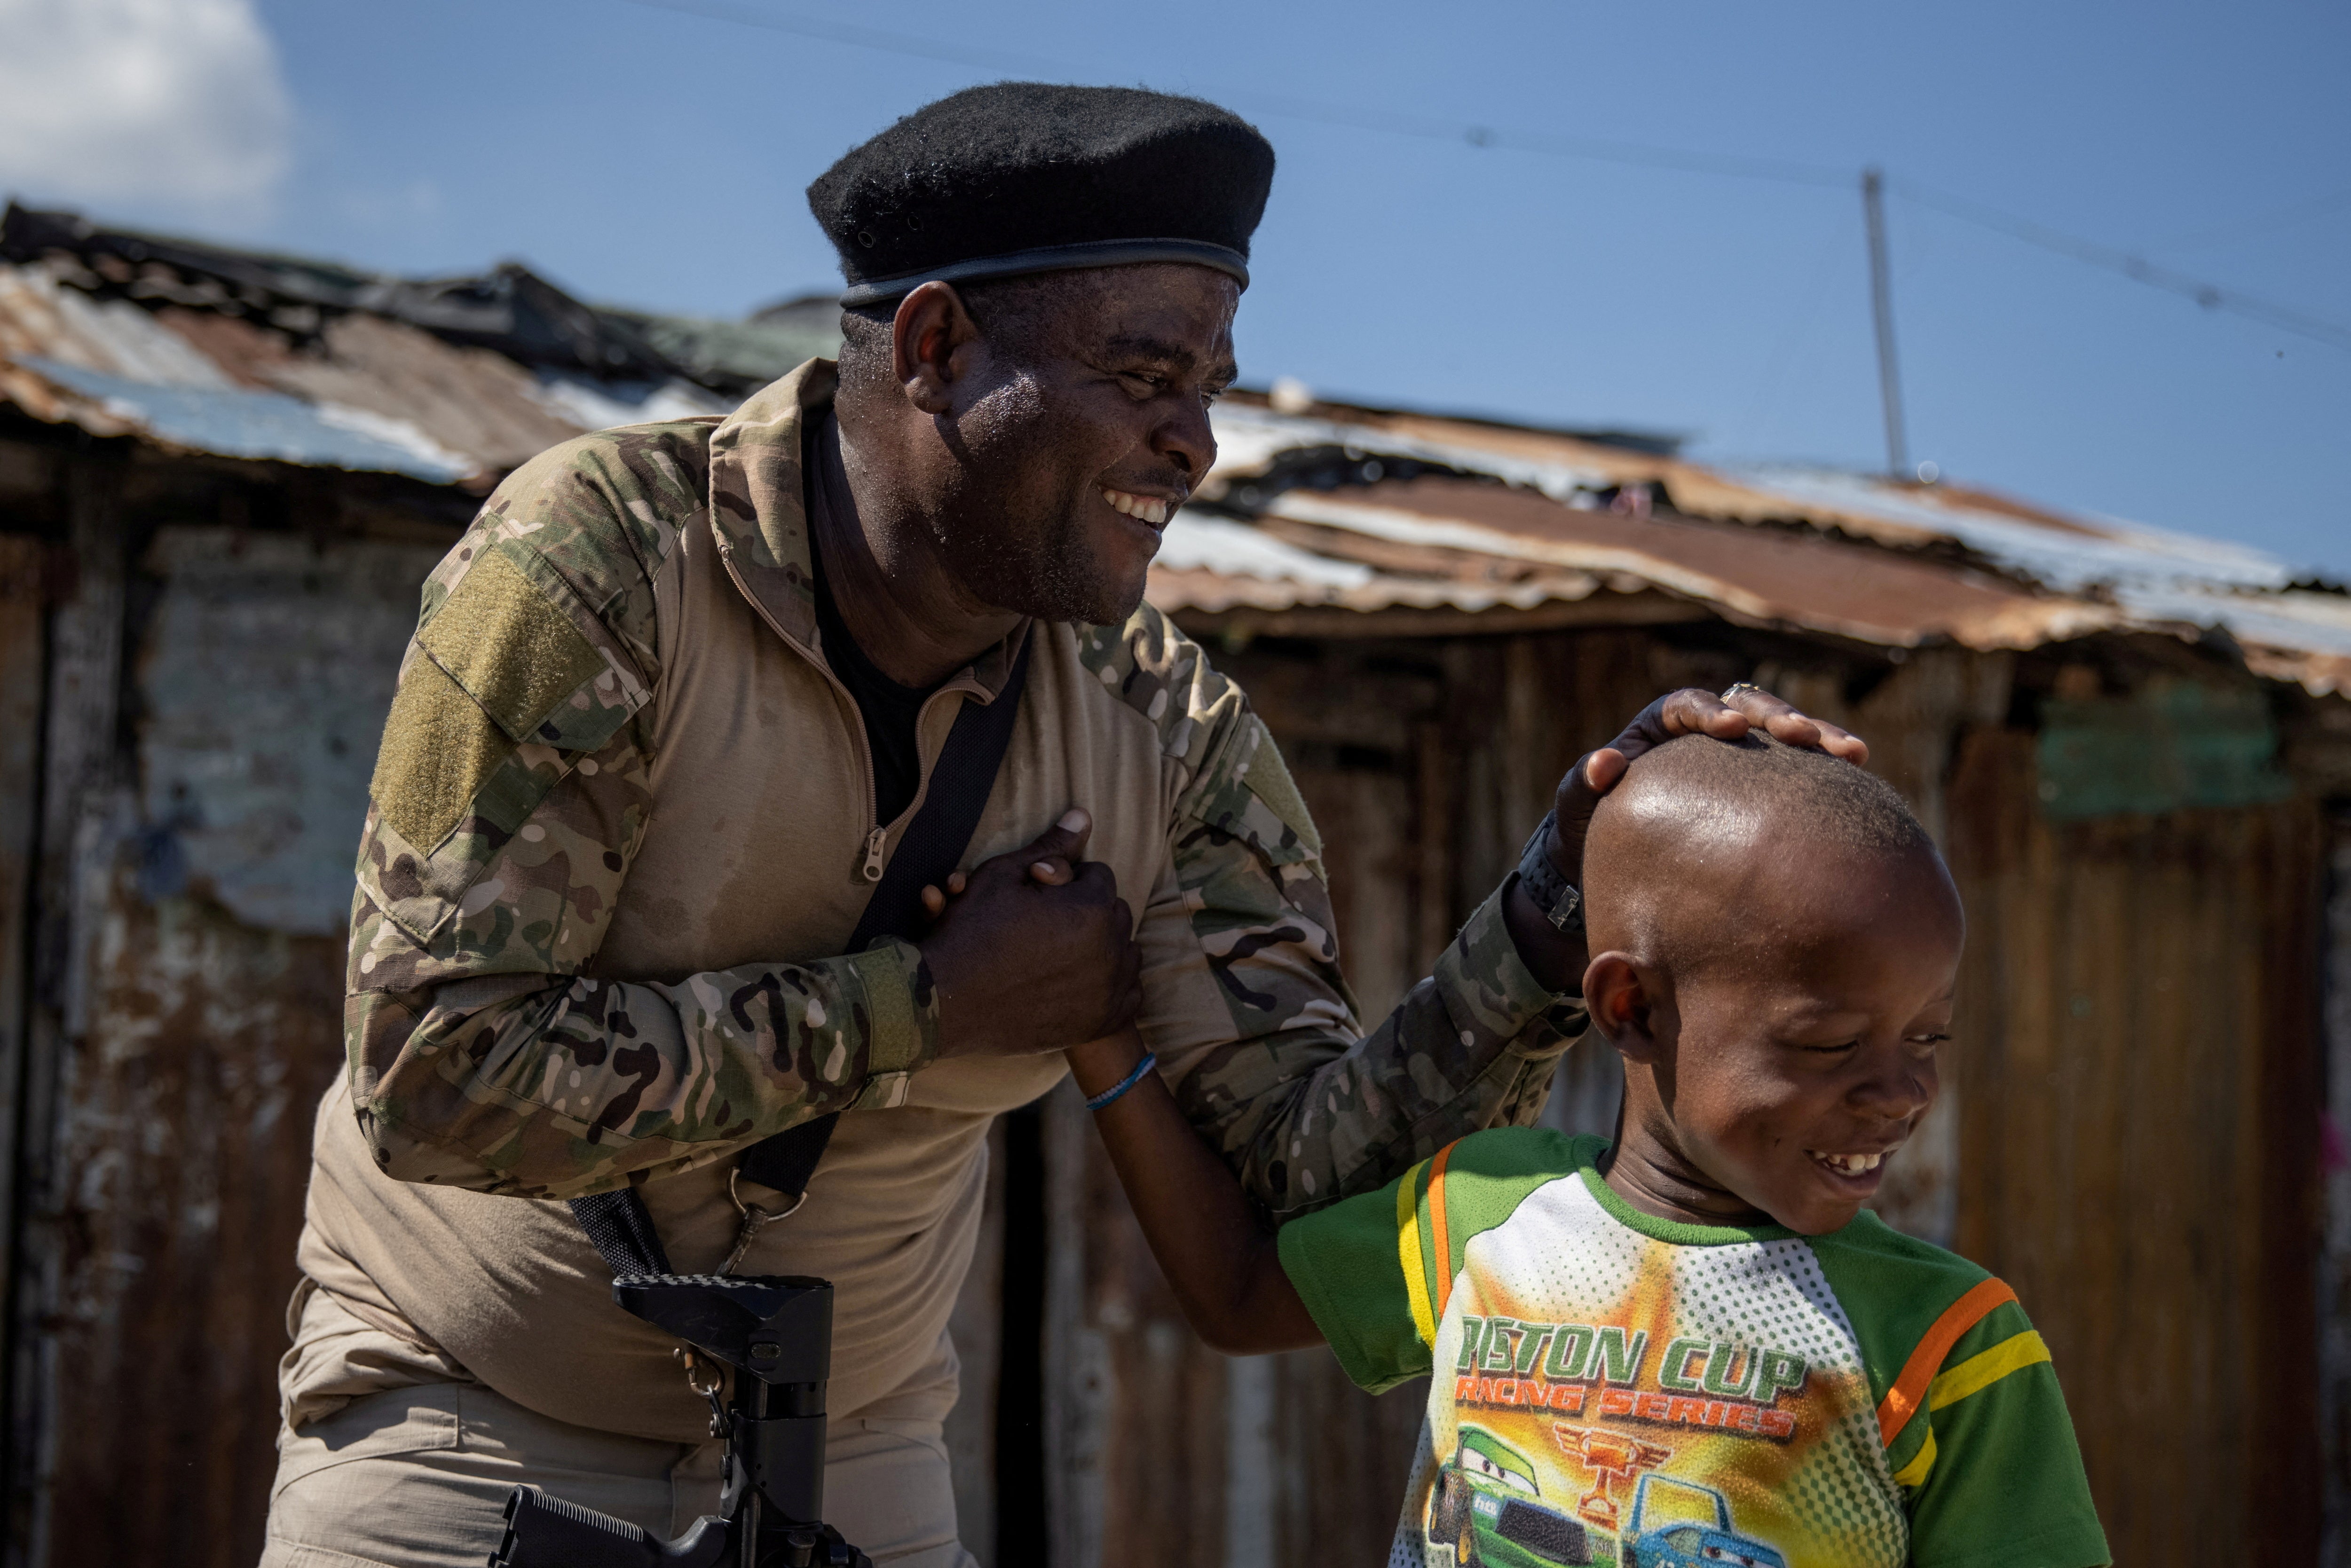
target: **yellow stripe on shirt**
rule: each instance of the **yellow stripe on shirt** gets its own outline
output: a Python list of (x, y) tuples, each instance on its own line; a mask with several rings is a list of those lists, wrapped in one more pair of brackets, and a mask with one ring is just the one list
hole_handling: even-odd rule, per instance
[(1933, 1431), (1929, 1425), (1925, 1439), (1918, 1451), (1909, 1462), (1893, 1475), (1892, 1479), (1897, 1486), (1914, 1489), (1923, 1484), (1935, 1461), (1937, 1446)]
[(2051, 1355), (2039, 1333), (2028, 1329), (1938, 1374), (1928, 1385), (1928, 1403), (1929, 1410), (1939, 1410), (1966, 1397), (2026, 1366), (2050, 1361)]
[(1406, 1287), (1409, 1306), (1416, 1334), (1423, 1343), (1434, 1349), (1437, 1330), (1427, 1286), (1416, 1190), (1417, 1170), (1408, 1171), (1398, 1183), (1397, 1217), (1399, 1259)]
[[(2038, 1333), (2028, 1329), (1938, 1374), (1927, 1386), (1927, 1408), (1936, 1412), (1968, 1397), (2016, 1371), (2052, 1359), (2045, 1343)], [(1924, 1483), (1935, 1461), (1938, 1445), (1931, 1425), (1918, 1451), (1892, 1479), (1899, 1486), (1915, 1490)]]

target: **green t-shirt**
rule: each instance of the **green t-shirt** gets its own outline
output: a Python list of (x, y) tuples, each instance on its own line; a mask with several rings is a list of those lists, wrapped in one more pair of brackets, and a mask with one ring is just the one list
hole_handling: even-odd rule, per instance
[(1352, 1379), (1374, 1392), (1435, 1370), (1421, 1446), (1389, 1561), (1391, 1568), (1615, 1563), (1640, 1568), (1727, 1563), (1748, 1568), (2088, 1568), (2111, 1562), (2049, 1354), (2008, 1287), (1953, 1254), (1891, 1230), (1867, 1212), (1833, 1235), (1675, 1224), (1633, 1210), (1593, 1169), (1604, 1140), (1507, 1127), (1466, 1137), (1387, 1186), (1291, 1222), (1280, 1232), (1280, 1261)]

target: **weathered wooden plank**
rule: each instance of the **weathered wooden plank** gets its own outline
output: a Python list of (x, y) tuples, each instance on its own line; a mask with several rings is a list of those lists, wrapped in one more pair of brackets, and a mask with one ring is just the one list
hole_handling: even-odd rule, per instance
[(1952, 856), (1971, 917), (1956, 1057), (1970, 1111), (1961, 1129), (1959, 1249), (2014, 1283), (2053, 1350), (2117, 1562), (2177, 1563), (2247, 1552), (2299, 1561), (2315, 1547), (2315, 1421), (2307, 1389), (2313, 1339), (2307, 1194), (2315, 1179), (2313, 883), (2307, 808), (2299, 805), (2049, 824), (2039, 813), (2031, 736), (1989, 729), (1970, 737), (1950, 794)]
[(1006, 1129), (1000, 1118), (989, 1132), (987, 1186), (973, 1261), (959, 1291), (948, 1325), (959, 1364), (959, 1398), (944, 1424), (956, 1499), (958, 1534), (982, 1568), (995, 1568), (997, 1535), (997, 1430), (999, 1412), (998, 1387), (1003, 1364), (1004, 1333), (1005, 1240), (1007, 1221)]
[(1341, 640), (1489, 636), (1505, 632), (1535, 632), (1593, 626), (1610, 627), (1703, 622), (1714, 619), (1707, 610), (1658, 591), (1630, 593), (1603, 592), (1580, 601), (1554, 601), (1526, 610), (1502, 608), (1474, 612), (1446, 609), (1396, 608), (1367, 612), (1344, 608), (1315, 607), (1272, 611), (1244, 608), (1215, 612), (1179, 610), (1175, 618), (1185, 630), (1206, 639), (1277, 637)]
[[(18, 1246), (15, 1225), (19, 1194), (19, 1139), (33, 1028), (33, 986), (26, 961), (34, 949), (28, 921), (42, 900), (37, 889), (37, 807), (41, 790), (41, 712), (46, 692), (44, 602), (46, 541), (14, 534), (0, 538), (0, 1304), (14, 1301)], [(0, 1355), (0, 1430), (10, 1473), (29, 1460), (34, 1422), (17, 1417), (16, 1334), (9, 1323), (6, 1354)], [(6, 1500), (12, 1537), (27, 1526), (30, 1498), (13, 1483)]]
[(2251, 1391), (2256, 1411), (2252, 1508), (2266, 1554), (2281, 1561), (2312, 1561), (2320, 1546), (2323, 1402), (2313, 1372), (2318, 1342), (2319, 1249), (2324, 1231), (2322, 1121), (2314, 1113), (2325, 1088), (2324, 972), (2325, 867), (2329, 835), (2320, 812), (2305, 799), (2262, 814), (2267, 841), (2254, 859), (2255, 886), (2264, 894), (2256, 939), (2271, 966), (2259, 996), (2263, 1020), (2255, 1138), (2259, 1162), (2247, 1172), (2259, 1224), (2261, 1261), (2255, 1300), (2268, 1306), (2255, 1320), (2261, 1382)]
[(2325, 1228), (2318, 1291), (2321, 1341), (2319, 1370), (2320, 1424), (2324, 1438), (2323, 1516), (2325, 1532), (2317, 1560), (2327, 1564), (2342, 1563), (2351, 1546), (2351, 1149), (2346, 1149), (2346, 1132), (2351, 1129), (2351, 813), (2337, 812), (2329, 823), (2328, 888), (2325, 920), (2323, 994), (2326, 1088), (2322, 1162), (2325, 1190)]
[(71, 1175), (57, 1160), (59, 1087), (87, 1027), (87, 955), (93, 945), (123, 798), (118, 749), (127, 563), (118, 507), (121, 475), (107, 455), (85, 455), (65, 469), (67, 547), (58, 559), (60, 589), (50, 616), (41, 761), (41, 816), (37, 848), (32, 989), (20, 1085), (16, 1260), (11, 1329), (6, 1479), (10, 1501), (9, 1563), (38, 1565), (47, 1559), (61, 1371), (48, 1326), (60, 1307), (62, 1281), (60, 1209)]
[[(20, 535), (0, 535), (0, 1218), (14, 1213), (19, 1091), (24, 1069), (29, 995), (26, 974), (39, 779), (40, 715), (45, 685), (43, 565), (47, 552), (44, 540)], [(0, 1246), (0, 1301), (6, 1299), (13, 1246)]]

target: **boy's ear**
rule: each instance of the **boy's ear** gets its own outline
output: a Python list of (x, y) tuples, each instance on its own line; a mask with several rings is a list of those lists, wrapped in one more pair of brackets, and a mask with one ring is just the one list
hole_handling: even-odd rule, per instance
[(1611, 950), (1593, 956), (1583, 981), (1583, 993), (1593, 1025), (1628, 1061), (1647, 1063), (1657, 1061), (1665, 1052), (1658, 1035), (1660, 997), (1656, 996), (1636, 962), (1625, 953)]

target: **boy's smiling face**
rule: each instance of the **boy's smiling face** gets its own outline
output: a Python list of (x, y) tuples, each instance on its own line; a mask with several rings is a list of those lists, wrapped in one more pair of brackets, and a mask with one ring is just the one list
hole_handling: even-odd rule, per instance
[(1675, 787), (1649, 788), (1603, 806), (1585, 860), (1593, 958), (1584, 984), (1595, 1023), (1625, 1059), (1626, 1091), (1621, 1134), (1606, 1175), (1611, 1186), (1644, 1212), (1700, 1225), (1777, 1223), (1806, 1235), (1833, 1231), (1851, 1219), (1936, 1098), (1938, 1048), (1949, 1031), (1964, 925), (1956, 891), (1931, 845), (1857, 844), (1797, 796), (1755, 801)]
[[(1628, 1065), (1628, 1093), (1636, 1076), (1647, 1092), (1627, 1102), (1626, 1177), (1664, 1177), (1664, 1190), (1716, 1210), (1725, 1197), (1802, 1234), (1820, 1234), (1844, 1226), (1883, 1180), (1886, 1160), (1908, 1139), (1938, 1092), (1937, 1050), (1949, 1032), (1960, 945), (1959, 919), (1938, 865), (1846, 865), (1840, 899), (1784, 897), (1778, 907), (1791, 927), (1783, 939), (1750, 947), (1750, 962), (1732, 958), (1665, 983), (1675, 1018), (1668, 1045), (1653, 1062)], [(1818, 862), (1802, 873), (1810, 882), (1828, 867)]]

